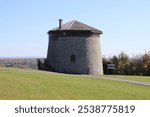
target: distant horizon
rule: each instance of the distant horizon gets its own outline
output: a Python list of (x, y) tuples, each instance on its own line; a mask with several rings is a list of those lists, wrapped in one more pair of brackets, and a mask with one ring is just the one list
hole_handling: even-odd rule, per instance
[(11, 59), (15, 59), (26, 58), (24, 59), (28, 58), (26, 59), (34, 58), (32, 59), (37, 58), (47, 58), (45, 57), (32, 56), (11, 56), (13, 57), (10, 56), (6, 57), (0, 56), (0, 59), (5, 59), (10, 58)]
[[(123, 52), (129, 56), (129, 57), (133, 57), (137, 55), (146, 54), (144, 53), (150, 52), (150, 51), (145, 50), (144, 49), (142, 53), (138, 52), (140, 53), (131, 53), (129, 54), (124, 51), (120, 51), (120, 52), (116, 54), (106, 55), (103, 54), (102, 57), (104, 57), (108, 58), (113, 56), (117, 56), (122, 52)], [(6, 58), (13, 58), (11, 59), (18, 58), (47, 58), (47, 56), (0, 56), (0, 59), (4, 58), (8, 59)]]

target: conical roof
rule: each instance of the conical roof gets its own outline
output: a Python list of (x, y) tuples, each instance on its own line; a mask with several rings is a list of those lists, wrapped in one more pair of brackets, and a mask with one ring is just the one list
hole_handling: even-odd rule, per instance
[(70, 31), (68, 30), (73, 31), (86, 31), (95, 32), (100, 34), (104, 33), (103, 32), (97, 29), (87, 25), (78, 21), (74, 20), (71, 21), (62, 25), (61, 29), (58, 28), (60, 27), (57, 27), (49, 31), (48, 34), (49, 32), (60, 31), (65, 31), (67, 30)]

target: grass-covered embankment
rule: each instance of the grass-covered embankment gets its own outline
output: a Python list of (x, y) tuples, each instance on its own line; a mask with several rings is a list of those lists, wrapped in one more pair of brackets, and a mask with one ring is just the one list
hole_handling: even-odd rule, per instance
[(12, 69), (0, 68), (0, 99), (53, 99), (84, 99), (82, 100), (87, 99), (89, 100), (94, 99), (109, 99), (113, 100), (122, 99), (128, 100), (129, 99), (150, 99), (150, 87), (143, 86), (130, 84), (122, 82), (102, 79), (90, 77), (72, 75), (58, 74), (47, 72), (34, 70), (30, 70)]

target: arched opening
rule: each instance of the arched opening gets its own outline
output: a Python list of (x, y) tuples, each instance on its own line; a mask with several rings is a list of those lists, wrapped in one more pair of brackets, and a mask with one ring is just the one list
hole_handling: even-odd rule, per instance
[(76, 61), (76, 57), (73, 53), (71, 56), (70, 54), (70, 62), (75, 62)]

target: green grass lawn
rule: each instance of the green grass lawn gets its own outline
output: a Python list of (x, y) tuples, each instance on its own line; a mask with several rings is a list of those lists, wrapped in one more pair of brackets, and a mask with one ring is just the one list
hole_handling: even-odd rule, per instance
[(121, 99), (127, 100), (132, 99), (136, 100), (137, 99), (147, 100), (150, 99), (150, 87), (143, 86), (130, 84), (117, 81), (114, 81), (96, 78), (90, 77), (71, 75), (62, 74), (58, 74), (47, 72), (35, 70), (26, 70), (16, 69), (0, 68), (0, 99), (31, 99), (54, 99), (62, 100), (67, 99), (72, 99), (70, 100), (77, 99), (84, 100), (84, 99), (88, 100), (101, 99), (101, 100), (105, 99), (105, 100), (109, 99), (114, 100)]
[[(150, 76), (134, 76), (120, 75), (114, 75), (116, 76), (112, 75), (108, 75), (109, 77), (114, 78), (119, 78), (131, 80), (139, 81), (146, 82), (150, 82)], [(106, 74), (106, 76), (107, 76), (107, 75)]]

